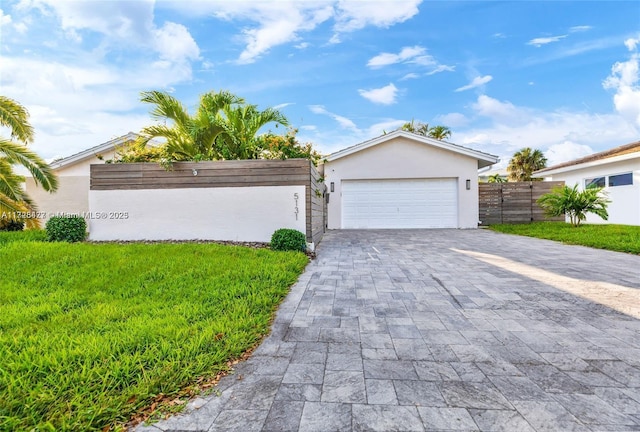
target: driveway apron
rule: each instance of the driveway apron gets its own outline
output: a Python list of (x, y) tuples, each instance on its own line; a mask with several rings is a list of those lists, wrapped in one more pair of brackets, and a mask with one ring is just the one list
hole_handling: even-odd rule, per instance
[(617, 253), (480, 230), (405, 230), (331, 231), (326, 234), (313, 259), (279, 309), (270, 334), (250, 358), (221, 380), (214, 394), (193, 399), (183, 413), (154, 424), (137, 426), (136, 431), (512, 431), (640, 431), (640, 256)]

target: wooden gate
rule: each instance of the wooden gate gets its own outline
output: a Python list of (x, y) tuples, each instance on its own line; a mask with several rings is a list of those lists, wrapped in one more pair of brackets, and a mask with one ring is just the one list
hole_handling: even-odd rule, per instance
[(479, 192), (480, 220), (482, 225), (488, 225), (504, 223), (528, 223), (534, 221), (543, 221), (547, 220), (558, 221), (564, 221), (564, 216), (550, 218), (545, 215), (543, 209), (537, 204), (537, 200), (543, 195), (550, 192), (553, 188), (564, 185), (563, 181), (557, 182), (519, 182), (497, 183), (479, 183)]

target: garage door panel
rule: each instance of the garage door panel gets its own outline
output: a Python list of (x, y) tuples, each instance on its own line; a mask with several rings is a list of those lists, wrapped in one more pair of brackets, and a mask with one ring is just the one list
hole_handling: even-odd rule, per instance
[(457, 179), (450, 179), (356, 180), (342, 181), (342, 196), (343, 228), (457, 228)]

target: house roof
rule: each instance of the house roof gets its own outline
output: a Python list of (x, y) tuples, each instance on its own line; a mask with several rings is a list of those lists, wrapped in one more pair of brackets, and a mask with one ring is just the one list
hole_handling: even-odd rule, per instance
[[(640, 141), (635, 142), (620, 146), (584, 157), (559, 164), (536, 171), (534, 175), (541, 177), (544, 175), (553, 174), (596, 165), (599, 165), (603, 163), (640, 157)], [(583, 166), (578, 167), (579, 164)]]
[(106, 142), (53, 162), (50, 165), (51, 168), (56, 169), (68, 166), (99, 155), (103, 153), (114, 149), (118, 146), (137, 139), (141, 136), (133, 131), (126, 134)]
[(329, 162), (342, 158), (374, 146), (391, 140), (395, 138), (402, 137), (430, 146), (450, 151), (477, 159), (478, 163), (478, 168), (486, 167), (498, 162), (498, 157), (493, 155), (475, 150), (455, 144), (422, 136), (417, 134), (401, 130), (397, 130), (386, 134), (360, 143), (330, 154), (326, 159)]

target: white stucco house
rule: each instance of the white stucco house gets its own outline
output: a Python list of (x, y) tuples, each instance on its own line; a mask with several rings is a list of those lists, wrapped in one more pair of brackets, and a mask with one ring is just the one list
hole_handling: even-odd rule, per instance
[(420, 228), (477, 228), (479, 216), (478, 191), (478, 169), (492, 165), (498, 161), (498, 157), (454, 144), (425, 137), (402, 130), (398, 130), (336, 152), (328, 156), (324, 165), (325, 184), (328, 188), (329, 198), (327, 206), (329, 229)]
[(129, 133), (106, 142), (53, 162), (50, 165), (58, 177), (59, 188), (55, 193), (46, 192), (40, 187), (36, 185), (32, 177), (27, 176), (25, 182), (26, 191), (35, 202), (38, 208), (38, 213), (43, 216), (43, 221), (54, 215), (65, 213), (86, 214), (89, 210), (88, 192), (90, 185), (90, 164), (101, 164), (114, 157), (118, 149), (136, 140), (140, 136), (134, 132)]
[(640, 225), (640, 141), (638, 141), (588, 156), (546, 168), (535, 172), (533, 176), (546, 179), (544, 180), (563, 181), (569, 186), (578, 185), (580, 189), (593, 185), (603, 187), (608, 197), (611, 202), (608, 207), (609, 218), (606, 222), (597, 215), (589, 214), (587, 218), (587, 223), (604, 223), (634, 225)]

